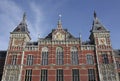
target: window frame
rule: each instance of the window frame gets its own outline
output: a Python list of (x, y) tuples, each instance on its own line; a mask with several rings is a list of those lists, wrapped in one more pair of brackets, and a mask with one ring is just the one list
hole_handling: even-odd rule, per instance
[(34, 55), (30, 54), (28, 54), (26, 59), (27, 61), (26, 60), (26, 65), (30, 66), (34, 64)]
[(72, 81), (80, 81), (80, 74), (79, 69), (72, 69)]
[(102, 54), (102, 60), (104, 64), (109, 64), (109, 61), (108, 54)]
[(57, 69), (56, 72), (56, 81), (64, 81), (64, 70), (62, 69)]
[(88, 69), (88, 81), (96, 81), (95, 69)]
[(46, 69), (42, 69), (41, 72), (41, 80), (39, 81), (48, 81), (48, 70)]
[(59, 65), (64, 65), (64, 55), (63, 48), (59, 47), (58, 47), (56, 49), (56, 64)]
[(116, 61), (116, 65), (119, 70), (120, 67), (120, 62), (118, 61)]
[(79, 65), (79, 56), (77, 47), (71, 47), (70, 53), (71, 57), (71, 64), (74, 65)]
[(32, 69), (26, 69), (25, 77), (25, 81), (32, 81)]
[(12, 55), (11, 61), (11, 65), (16, 65), (17, 63), (17, 55)]
[[(42, 47), (41, 56), (41, 65), (48, 65), (49, 55), (49, 51), (48, 47)], [(45, 56), (45, 58), (42, 57)]]
[[(94, 65), (94, 56), (91, 54), (87, 54), (86, 57), (86, 63), (90, 65)], [(88, 58), (88, 56), (89, 56), (89, 57)]]

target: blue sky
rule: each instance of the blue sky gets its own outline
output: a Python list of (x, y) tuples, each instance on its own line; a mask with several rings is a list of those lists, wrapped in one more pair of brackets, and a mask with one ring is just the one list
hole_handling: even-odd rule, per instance
[(62, 20), (63, 28), (67, 28), (69, 32), (71, 32), (74, 36), (78, 37), (80, 32), (82, 35), (82, 40), (85, 41), (89, 40), (90, 30), (92, 26), (93, 19), (93, 15), (94, 9), (96, 12), (98, 17), (101, 22), (111, 33), (111, 39), (113, 48), (117, 49), (120, 48), (120, 24), (120, 4), (119, 6), (120, 0), (0, 0), (0, 50), (6, 50), (8, 47), (10, 34), (13, 30), (20, 22), (22, 20), (22, 16), (25, 11), (27, 15), (27, 22), (31, 37), (32, 37), (32, 41), (37, 41), (38, 37), (38, 34), (40, 34), (39, 38), (40, 37), (45, 37), (52, 29), (57, 27), (58, 15), (61, 14), (62, 16)]

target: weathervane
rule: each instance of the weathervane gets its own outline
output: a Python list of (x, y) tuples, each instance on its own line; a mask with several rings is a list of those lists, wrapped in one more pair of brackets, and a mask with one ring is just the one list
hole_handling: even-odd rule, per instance
[(62, 16), (63, 15), (59, 14), (59, 20), (61, 20)]
[(58, 29), (62, 29), (62, 24), (61, 19), (62, 15), (60, 13), (59, 15), (58, 25)]

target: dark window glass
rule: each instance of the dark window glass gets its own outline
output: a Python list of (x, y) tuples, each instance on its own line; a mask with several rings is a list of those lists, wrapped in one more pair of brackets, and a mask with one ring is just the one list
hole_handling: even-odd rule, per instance
[(108, 55), (107, 54), (103, 54), (102, 56), (103, 60), (104, 65), (105, 64), (109, 64)]
[(78, 65), (79, 64), (78, 59), (78, 52), (76, 51), (72, 51), (71, 54), (72, 64), (74, 65)]
[(26, 69), (25, 80), (26, 81), (32, 81), (32, 71), (33, 70), (29, 69), (27, 71)]
[(56, 79), (58, 80), (55, 81), (64, 81), (63, 76), (63, 70), (62, 69), (58, 69), (57, 71), (57, 75)]
[(41, 71), (41, 81), (47, 81), (48, 71), (44, 69), (42, 70)]
[(64, 59), (63, 54), (63, 49), (59, 47), (56, 51), (57, 59), (57, 65), (63, 65), (63, 57)]
[(91, 55), (87, 55), (87, 64), (94, 64), (93, 56)]
[(73, 69), (72, 72), (72, 81), (79, 81), (79, 69)]
[(94, 69), (88, 69), (88, 81), (96, 81), (95, 77), (95, 73)]
[(33, 55), (27, 55), (27, 65), (30, 65), (28, 66), (33, 65)]
[(42, 65), (48, 65), (48, 52), (42, 52)]

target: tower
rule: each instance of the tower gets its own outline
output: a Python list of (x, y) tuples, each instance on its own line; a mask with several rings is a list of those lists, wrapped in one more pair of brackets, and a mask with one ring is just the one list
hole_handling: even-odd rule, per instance
[(23, 60), (24, 54), (24, 50), (26, 43), (27, 42), (31, 40), (29, 39), (31, 39), (29, 34), (30, 32), (28, 30), (26, 22), (26, 16), (24, 12), (23, 17), (23, 18), (19, 25), (10, 33), (10, 39), (9, 46), (7, 52), (6, 62), (5, 63), (4, 70), (2, 78), (2, 81), (20, 81), (21, 71), (22, 73)]
[(111, 44), (110, 37), (110, 33), (101, 23), (97, 17), (96, 12), (94, 12), (94, 19), (91, 31), (90, 30), (91, 34), (90, 36), (91, 44), (92, 42), (95, 46), (95, 50), (97, 63), (97, 66), (99, 74), (99, 80), (102, 81), (118, 81), (118, 78), (116, 76), (115, 63), (114, 65), (113, 50)]

